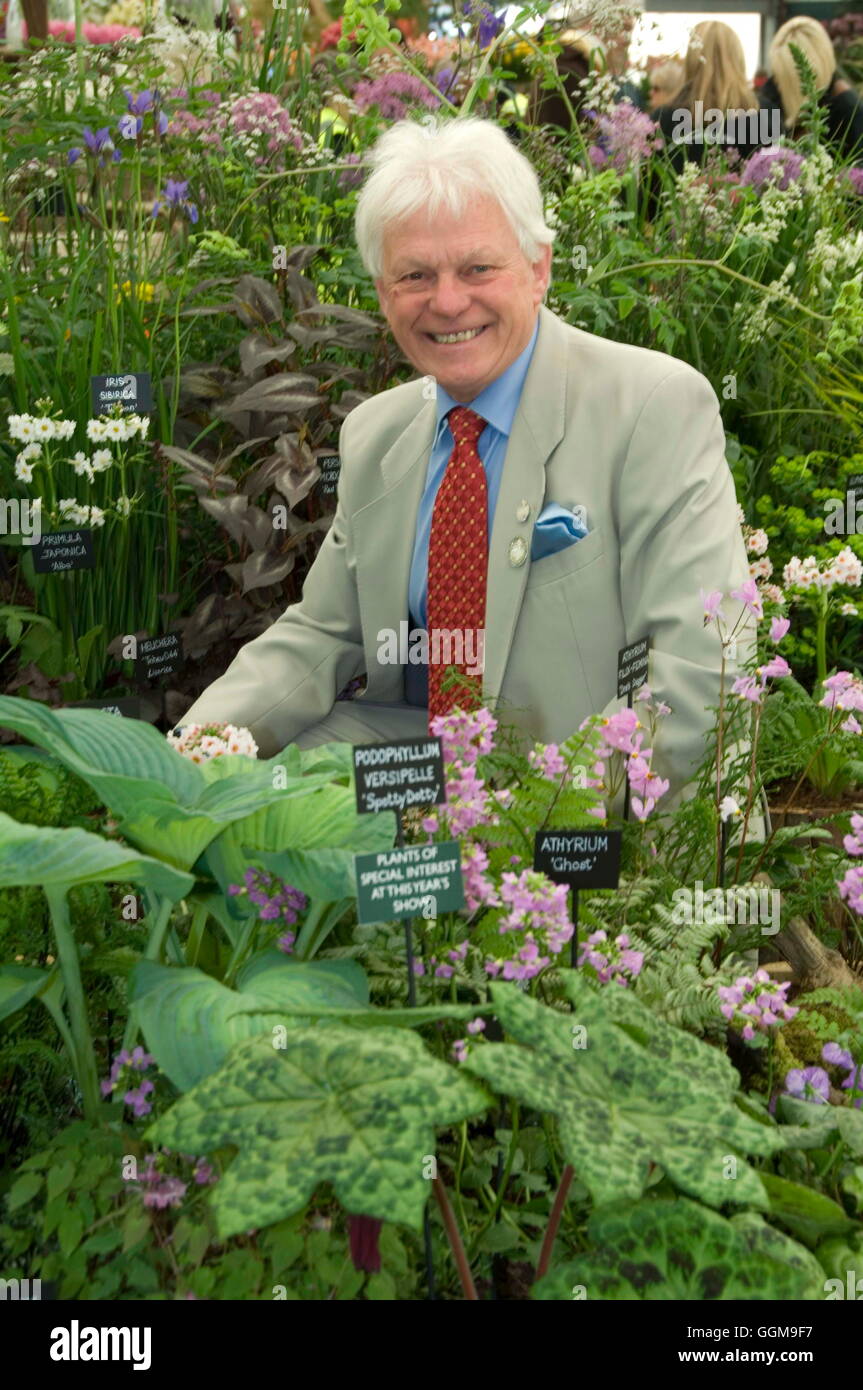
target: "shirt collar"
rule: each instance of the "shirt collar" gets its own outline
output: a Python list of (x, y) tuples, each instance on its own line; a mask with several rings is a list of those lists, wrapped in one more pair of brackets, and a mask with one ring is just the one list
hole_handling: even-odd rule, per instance
[[(509, 436), (525, 379), (530, 363), (539, 329), (539, 315), (529, 342), (522, 352), (499, 377), (492, 382), (468, 405), (504, 436)], [(438, 383), (436, 394), (436, 418), (435, 445), (439, 441), (442, 430), (446, 425), (445, 417), (452, 408), (460, 404)]]

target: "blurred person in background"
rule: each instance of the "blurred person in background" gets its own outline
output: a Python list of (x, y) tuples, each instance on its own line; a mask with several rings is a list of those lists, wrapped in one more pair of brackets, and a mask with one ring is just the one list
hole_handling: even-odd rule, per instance
[(666, 105), (671, 104), (684, 82), (684, 68), (681, 62), (674, 60), (669, 60), (660, 63), (650, 71), (649, 110), (653, 112)]
[(777, 31), (769, 50), (770, 77), (762, 91), (781, 107), (785, 126), (792, 136), (803, 132), (804, 124), (801, 120), (801, 110), (805, 96), (792, 51), (792, 44), (801, 51), (814, 74), (819, 106), (826, 115), (825, 140), (833, 152), (843, 157), (863, 155), (863, 100), (838, 72), (833, 44), (821, 21), (805, 16), (797, 16), (786, 23)]
[[(743, 46), (735, 30), (720, 21), (705, 21), (695, 26), (684, 62), (684, 83), (674, 97), (653, 113), (663, 135), (670, 160), (679, 172), (687, 161), (702, 162), (706, 148), (719, 146), (727, 154), (746, 158), (762, 146), (776, 143), (782, 130), (781, 108), (778, 101), (755, 91), (747, 76)], [(723, 128), (718, 135), (711, 130), (712, 113), (720, 113)]]

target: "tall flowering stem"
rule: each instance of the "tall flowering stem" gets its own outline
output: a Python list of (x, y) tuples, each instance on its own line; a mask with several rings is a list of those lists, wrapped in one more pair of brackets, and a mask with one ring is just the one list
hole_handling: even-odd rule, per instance
[(452, 1250), (465, 1298), (470, 1301), (479, 1301), (461, 1236), (447, 1194), (445, 1186), (440, 1178), (433, 1178), (432, 1189), (440, 1211), (445, 1231)]

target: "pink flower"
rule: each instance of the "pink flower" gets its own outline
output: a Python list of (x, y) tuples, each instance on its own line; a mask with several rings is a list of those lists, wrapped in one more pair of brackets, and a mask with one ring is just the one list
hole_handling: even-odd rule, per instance
[(763, 679), (772, 678), (783, 678), (791, 675), (791, 669), (786, 661), (783, 657), (776, 655), (767, 663), (763, 666), (757, 668), (758, 675)]
[(763, 618), (763, 609), (762, 600), (754, 580), (750, 578), (739, 589), (731, 591), (731, 597), (736, 599), (743, 603), (748, 610), (758, 619)]
[(771, 621), (770, 635), (771, 640), (775, 643), (779, 643), (785, 636), (789, 630), (790, 626), (790, 619), (784, 617), (774, 616)]
[(720, 607), (723, 596), (722, 590), (716, 590), (707, 592), (702, 589), (701, 593), (704, 615), (704, 626), (708, 625), (711, 621), (715, 621), (720, 614)]

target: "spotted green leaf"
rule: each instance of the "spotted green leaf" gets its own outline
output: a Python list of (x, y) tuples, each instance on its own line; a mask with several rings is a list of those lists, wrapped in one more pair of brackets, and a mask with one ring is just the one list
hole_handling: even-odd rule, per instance
[(442, 1005), (400, 1010), (373, 1008), (368, 1001), (368, 983), (360, 966), (352, 960), (301, 962), (276, 951), (265, 951), (252, 958), (238, 975), (236, 990), (197, 969), (169, 967), (150, 961), (139, 961), (132, 974), (132, 996), (147, 1047), (171, 1081), (185, 1092), (221, 1067), (234, 1043), (266, 1032), (271, 1040), (276, 1026), (294, 1029), (309, 1025), (313, 1019), (340, 1019), (357, 1026), (413, 1027), (446, 1017), (467, 1019), (477, 1012), (473, 1005)]
[(729, 1219), (684, 1198), (618, 1203), (593, 1213), (586, 1230), (594, 1249), (556, 1269), (533, 1286), (532, 1297), (542, 1300), (657, 1301), (813, 1301), (823, 1298), (823, 1269), (806, 1249), (768, 1225), (755, 1213), (741, 1213)]
[[(679, 1189), (715, 1207), (727, 1203), (767, 1207), (767, 1197), (757, 1174), (744, 1160), (742, 1154), (768, 1155), (785, 1146), (778, 1132), (744, 1115), (735, 1104), (736, 1074), (731, 1067), (716, 1066), (708, 1046), (695, 1039), (671, 1043), (667, 1024), (658, 1032), (656, 1044), (644, 1027), (645, 1009), (630, 996), (632, 1026), (626, 1024), (616, 988), (611, 1008), (606, 1003), (607, 991), (594, 990), (576, 973), (566, 972), (565, 984), (576, 1010), (567, 1015), (543, 1006), (513, 985), (492, 985), (494, 1009), (506, 1033), (519, 1042), (474, 1047), (464, 1065), (495, 1088), (557, 1118), (563, 1151), (598, 1206), (626, 1196), (634, 1201), (642, 1195), (652, 1163), (659, 1165)], [(586, 1047), (573, 1046), (583, 1039), (575, 1030), (584, 1027)]]
[(211, 1198), (221, 1238), (265, 1227), (303, 1209), (320, 1183), (330, 1183), (345, 1210), (419, 1228), (430, 1185), (423, 1173), (426, 1157), (435, 1153), (435, 1129), (484, 1111), (490, 1102), (480, 1087), (452, 1067), (432, 1057), (420, 1039), (411, 1031), (387, 1028), (360, 1030), (333, 1023), (324, 1028), (296, 1029), (285, 1048), (274, 1048), (269, 1038), (257, 1037), (235, 1045), (223, 1067), (186, 1094), (147, 1131), (150, 1140), (180, 1152), (205, 1153), (229, 1144), (240, 1150), (215, 1188)]

